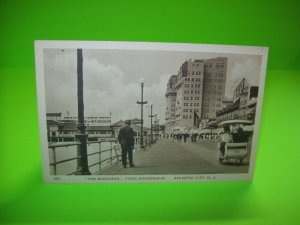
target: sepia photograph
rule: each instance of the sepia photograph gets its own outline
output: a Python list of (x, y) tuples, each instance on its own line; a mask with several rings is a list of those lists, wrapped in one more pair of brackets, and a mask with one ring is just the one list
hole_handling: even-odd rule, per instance
[(254, 170), (266, 69), (268, 48), (264, 47), (161, 43), (73, 41), (35, 41), (35, 52), (41, 150), (44, 180), (50, 183), (125, 183), (148, 182), (186, 182), (252, 180)]

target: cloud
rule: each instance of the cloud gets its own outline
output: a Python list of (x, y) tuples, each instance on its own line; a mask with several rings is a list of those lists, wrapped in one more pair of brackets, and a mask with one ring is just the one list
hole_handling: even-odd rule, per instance
[(45, 88), (46, 96), (46, 112), (59, 112), (66, 113), (68, 109), (68, 111), (72, 112), (76, 112), (77, 108), (77, 83), (76, 60), (76, 55), (74, 50), (66, 50), (64, 51), (60, 50), (46, 49), (44, 53)]
[[(86, 115), (95, 116), (108, 116), (111, 111), (112, 113), (113, 121), (135, 117), (140, 118), (140, 105), (137, 105), (137, 101), (141, 101), (141, 87), (139, 81), (128, 83), (127, 79), (130, 74), (125, 74), (119, 67), (112, 65), (104, 65), (93, 59), (86, 59), (84, 63), (84, 89), (85, 109)], [(145, 125), (149, 124), (148, 117), (150, 113), (150, 102), (153, 102), (155, 111), (157, 111), (161, 121), (164, 121), (165, 99), (164, 95), (167, 82), (170, 75), (162, 74), (158, 81), (151, 84), (147, 83), (147, 78), (145, 78), (144, 89), (144, 101), (148, 101), (148, 106), (144, 106), (144, 117)]]
[(83, 72), (85, 76), (84, 85), (86, 86), (86, 90), (88, 91), (93, 90), (103, 91), (107, 91), (109, 90), (116, 85), (118, 85), (121, 80), (123, 79), (124, 75), (122, 71), (116, 66), (104, 64), (99, 63), (96, 59), (90, 59), (86, 58), (84, 62), (83, 68)]
[(160, 122), (164, 123), (165, 119), (165, 115), (166, 101), (165, 95), (168, 79), (170, 78), (171, 74), (165, 73), (159, 76), (159, 80), (156, 82), (151, 84), (148, 88), (148, 92), (146, 96), (149, 101), (149, 105), (147, 109), (148, 113), (149, 116), (150, 114), (150, 104), (152, 101), (153, 105), (153, 113), (156, 112), (157, 112)]
[[(135, 117), (140, 118), (141, 106), (136, 103), (141, 100), (141, 87), (139, 81), (132, 83), (127, 83), (126, 77), (129, 76), (122, 71), (116, 66), (108, 65), (104, 65), (94, 60), (86, 60), (84, 69), (85, 81), (84, 79), (85, 87), (85, 111), (87, 115), (96, 116), (107, 116), (111, 111), (113, 122), (122, 119), (134, 118)], [(161, 121), (164, 122), (165, 98), (164, 94), (168, 78), (169, 78), (170, 74), (163, 74), (158, 81), (149, 85), (146, 77), (144, 85), (144, 101), (148, 101), (148, 105), (144, 106), (144, 117), (145, 125), (149, 125), (148, 116), (150, 113), (150, 102), (152, 102), (154, 106), (154, 110), (157, 111)]]

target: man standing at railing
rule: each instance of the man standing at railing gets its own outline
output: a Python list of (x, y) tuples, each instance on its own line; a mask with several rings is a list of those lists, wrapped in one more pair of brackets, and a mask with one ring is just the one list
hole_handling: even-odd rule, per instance
[(121, 128), (118, 136), (118, 140), (121, 146), (122, 150), (122, 164), (125, 169), (127, 165), (127, 155), (128, 155), (130, 166), (130, 167), (134, 167), (133, 160), (134, 139), (134, 135), (133, 130), (130, 126), (131, 125), (131, 121), (130, 120), (126, 120), (125, 122), (125, 126)]

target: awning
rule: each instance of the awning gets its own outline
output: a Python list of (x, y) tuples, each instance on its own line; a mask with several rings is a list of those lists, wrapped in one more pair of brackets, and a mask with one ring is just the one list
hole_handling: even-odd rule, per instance
[(249, 125), (253, 124), (252, 121), (246, 120), (240, 120), (236, 119), (238, 120), (230, 120), (224, 121), (218, 124), (221, 126), (222, 126), (233, 124), (243, 124), (247, 125), (245, 124)]
[(205, 129), (201, 131), (200, 130), (199, 134), (218, 134), (219, 129)]
[(255, 109), (257, 108), (254, 107), (252, 108), (251, 108), (247, 110), (247, 114), (255, 114)]
[(244, 126), (243, 129), (245, 131), (253, 131), (254, 129), (254, 125), (246, 125), (248, 126)]

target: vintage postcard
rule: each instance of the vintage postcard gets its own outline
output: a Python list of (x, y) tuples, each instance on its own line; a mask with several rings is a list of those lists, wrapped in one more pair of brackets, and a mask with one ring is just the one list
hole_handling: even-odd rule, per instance
[(44, 180), (48, 183), (123, 183), (154, 182), (187, 182), (252, 180), (255, 163), (267, 61), (268, 47), (210, 45), (169, 43), (120, 42), (76, 41), (35, 41), (36, 73), (42, 162)]

